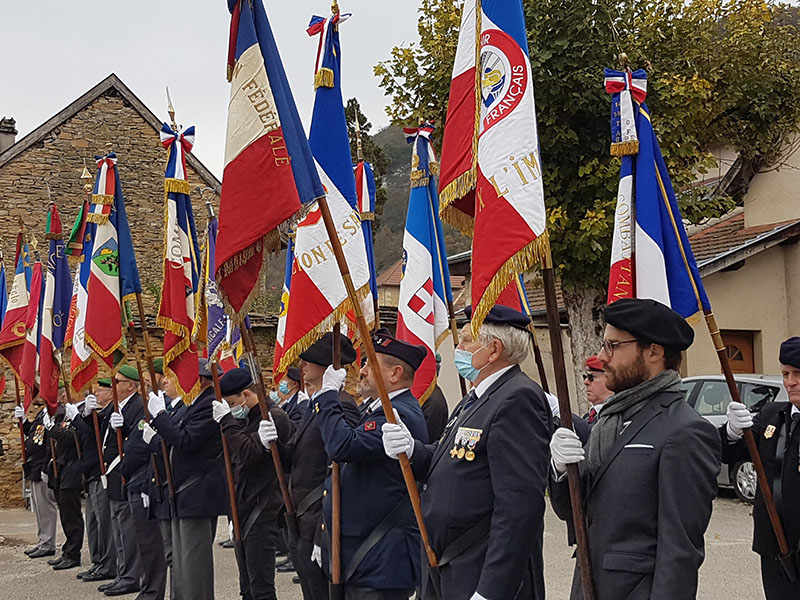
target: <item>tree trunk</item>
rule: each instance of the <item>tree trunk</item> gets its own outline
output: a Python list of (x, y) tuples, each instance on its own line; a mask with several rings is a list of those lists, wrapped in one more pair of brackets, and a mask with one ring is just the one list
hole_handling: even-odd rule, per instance
[(581, 375), (586, 371), (585, 361), (588, 357), (597, 353), (601, 344), (603, 329), (603, 309), (606, 303), (606, 291), (593, 286), (565, 286), (562, 290), (563, 297), (569, 320), (570, 344), (574, 370), (577, 386), (579, 390), (576, 398), (572, 399), (573, 408), (577, 407), (576, 414), (581, 415), (589, 408)]

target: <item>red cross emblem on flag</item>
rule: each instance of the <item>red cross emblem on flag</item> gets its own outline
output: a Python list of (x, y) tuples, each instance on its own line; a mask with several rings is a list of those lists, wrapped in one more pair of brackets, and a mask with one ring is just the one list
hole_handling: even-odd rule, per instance
[(428, 278), (424, 284), (417, 290), (408, 303), (409, 308), (420, 316), (424, 320), (432, 325), (434, 324), (433, 303), (433, 283), (431, 278)]

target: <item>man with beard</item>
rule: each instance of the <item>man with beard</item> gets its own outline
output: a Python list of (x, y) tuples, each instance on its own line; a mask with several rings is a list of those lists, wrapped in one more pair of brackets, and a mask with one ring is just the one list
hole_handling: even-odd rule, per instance
[[(800, 337), (792, 337), (781, 344), (779, 355), (780, 369), (790, 402), (768, 402), (754, 417), (743, 403), (731, 402), (727, 410), (728, 422), (720, 428), (723, 450), (723, 461), (731, 465), (751, 458), (742, 440), (744, 430), (751, 427), (784, 529), (790, 550), (794, 550), (789, 560), (797, 574), (799, 568), (797, 551), (800, 540), (800, 516), (796, 508), (800, 502), (800, 429), (797, 425), (800, 420)], [(780, 551), (771, 525), (760, 486), (757, 491), (753, 512), (754, 530), (752, 550), (760, 555), (762, 579), (766, 600), (778, 600), (800, 597), (800, 582), (789, 578), (779, 559)]]
[[(704, 559), (704, 538), (717, 488), (716, 479), (719, 469), (720, 444), (718, 431), (683, 400), (678, 372), (682, 351), (690, 347), (695, 333), (680, 315), (654, 300), (622, 299), (605, 308), (606, 329), (598, 358), (604, 369), (607, 387), (615, 393), (605, 403), (584, 451), (577, 435), (569, 429), (558, 428), (551, 441), (552, 466), (551, 501), (559, 517), (567, 519), (570, 511), (566, 472), (568, 464), (579, 463), (590, 556), (597, 600), (691, 599), (696, 597), (698, 570)], [(571, 600), (583, 599), (579, 569), (576, 565)]]

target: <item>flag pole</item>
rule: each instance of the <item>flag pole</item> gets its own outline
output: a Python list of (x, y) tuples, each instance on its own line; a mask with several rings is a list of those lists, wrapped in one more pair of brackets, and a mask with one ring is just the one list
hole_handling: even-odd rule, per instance
[[(18, 423), (21, 445), (21, 455), (22, 461), (24, 464), (27, 460), (26, 441), (23, 418), (18, 419)], [(14, 377), (16, 401), (16, 406), (23, 406), (20, 393), (19, 380), (16, 374), (12, 372)]]
[[(224, 459), (226, 470), (226, 475), (229, 498), (231, 509), (231, 519), (233, 526), (233, 539), (237, 554), (237, 558), (242, 558), (241, 551), (242, 539), (238, 507), (232, 463), (228, 441), (221, 427), (220, 432), (222, 442)], [(223, 398), (221, 391), (220, 380), (218, 372), (219, 364), (214, 360), (211, 364), (211, 368), (213, 384), (217, 400), (221, 402)]]
[[(555, 285), (552, 256), (548, 246), (542, 257), (541, 266), (543, 285), (546, 304), (546, 311), (560, 415), (561, 427), (573, 430), (572, 416), (562, 342), (560, 320)], [(570, 497), (576, 540), (576, 551), (583, 591), (583, 600), (594, 600), (595, 596), (588, 546), (588, 538), (577, 464), (568, 464), (567, 471)]]
[[(345, 596), (341, 578), (341, 498), (340, 475), (340, 466), (338, 462), (332, 461), (331, 481), (332, 505), (331, 538), (331, 581), (329, 585), (329, 600), (343, 600)], [(332, 358), (333, 368), (337, 370), (341, 368), (341, 326), (338, 321), (333, 328), (333, 354)]]
[(530, 318), (530, 322), (528, 329), (531, 334), (535, 361), (543, 390), (548, 393), (550, 392), (545, 369), (539, 345), (536, 337), (535, 328), (526, 290), (521, 280), (521, 276), (516, 280), (519, 293), (521, 295), (522, 305), (526, 314)]
[[(335, 225), (332, 218), (326, 196), (322, 196), (317, 200), (333, 252), (349, 298), (352, 305), (362, 345), (366, 351), (369, 364), (377, 365), (377, 356), (372, 341), (369, 328), (365, 319), (349, 270)], [(419, 494), (408, 456), (404, 453), (400, 453), (398, 458), (420, 532), (422, 543), (428, 559), (429, 565), (433, 568), (438, 567), (438, 559), (430, 544), (428, 533), (423, 519)], [(376, 381), (384, 414), (389, 423), (396, 423), (390, 399), (380, 370), (375, 369)]]
[[(63, 360), (59, 361), (62, 380), (64, 384), (65, 393), (67, 397), (67, 402), (71, 405), (73, 402), (71, 393), (69, 387), (70, 384), (67, 375), (66, 371), (64, 368)], [(73, 434), (78, 458), (82, 459), (82, 451), (77, 433), (73, 428)], [(82, 474), (82, 479), (84, 479), (85, 484), (85, 478)]]
[[(100, 467), (101, 477), (105, 477), (107, 473), (103, 453), (103, 445), (100, 433), (100, 426), (97, 409), (92, 409), (92, 417), (94, 429), (96, 445), (97, 445), (99, 466)], [(93, 389), (90, 385), (89, 389), (89, 393), (94, 394)]]
[[(111, 376), (112, 402), (113, 402), (114, 412), (120, 413), (118, 394), (115, 373), (112, 371)], [(123, 456), (123, 442), (122, 429), (117, 427), (116, 432), (118, 451), (120, 461)]]

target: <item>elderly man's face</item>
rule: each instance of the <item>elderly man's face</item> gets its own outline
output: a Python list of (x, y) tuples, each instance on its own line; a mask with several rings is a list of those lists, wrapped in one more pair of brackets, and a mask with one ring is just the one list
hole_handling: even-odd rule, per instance
[(796, 407), (800, 408), (800, 368), (788, 365), (781, 364), (780, 367), (784, 385), (787, 391), (791, 403)]
[(136, 392), (138, 382), (132, 380), (118, 373), (117, 372), (114, 379), (117, 388), (117, 392), (120, 402)]

